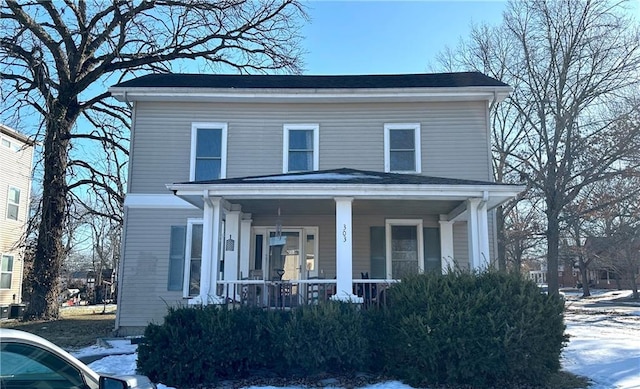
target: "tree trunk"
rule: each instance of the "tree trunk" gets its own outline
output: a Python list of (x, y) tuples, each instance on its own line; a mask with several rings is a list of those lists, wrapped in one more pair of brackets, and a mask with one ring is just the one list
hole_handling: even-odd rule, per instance
[(589, 297), (590, 295), (590, 289), (588, 275), (588, 267), (581, 255), (579, 257), (579, 263), (578, 261), (579, 266), (582, 284), (583, 292), (582, 297)]
[(35, 256), (31, 275), (33, 288), (32, 295), (24, 318), (50, 320), (58, 318), (59, 312), (58, 300), (59, 290), (59, 277), (65, 253), (62, 241), (65, 220), (68, 208), (67, 197), (66, 171), (68, 158), (69, 134), (72, 124), (67, 119), (67, 106), (54, 102), (49, 116), (46, 120), (46, 131), (44, 145), (44, 172), (42, 202), (42, 217), (38, 232)]
[[(634, 300), (638, 300), (640, 299), (640, 295), (638, 291), (638, 286), (637, 279), (638, 274), (634, 269), (630, 273), (630, 278), (633, 295), (632, 295)], [(631, 266), (632, 269), (635, 267)]]
[(558, 271), (559, 267), (558, 265), (559, 255), (559, 243), (560, 239), (558, 214), (552, 210), (548, 210), (547, 213), (547, 270), (547, 281), (549, 293), (551, 295), (558, 295), (559, 289)]

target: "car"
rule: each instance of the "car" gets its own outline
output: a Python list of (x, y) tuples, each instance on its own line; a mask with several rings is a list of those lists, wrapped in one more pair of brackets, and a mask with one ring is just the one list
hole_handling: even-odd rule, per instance
[(0, 389), (48, 388), (52, 389), (156, 389), (156, 385), (145, 376), (140, 375), (122, 376), (117, 376), (102, 375), (95, 372), (83, 363), (61, 348), (41, 337), (27, 332), (13, 329), (0, 328)]

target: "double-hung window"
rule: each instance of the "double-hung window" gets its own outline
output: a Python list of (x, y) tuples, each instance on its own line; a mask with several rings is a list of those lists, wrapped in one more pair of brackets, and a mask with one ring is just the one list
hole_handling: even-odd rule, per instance
[(13, 264), (14, 257), (10, 255), (3, 255), (0, 259), (0, 289), (10, 289), (12, 284)]
[(405, 123), (403, 124), (384, 124), (384, 131), (385, 163), (385, 172), (412, 173), (421, 173), (420, 123)]
[(184, 279), (185, 288), (183, 292), (185, 297), (194, 296), (198, 295), (200, 292), (200, 282), (202, 258), (203, 230), (202, 220), (198, 219), (189, 219), (187, 227), (186, 246), (186, 255)]
[(227, 129), (227, 123), (192, 123), (191, 148), (191, 153), (190, 180), (194, 181), (213, 180), (226, 178)]
[(13, 220), (18, 220), (19, 214), (20, 195), (21, 193), (20, 189), (13, 187), (9, 187), (7, 205), (7, 211), (6, 218)]
[(283, 173), (295, 172), (314, 171), (319, 169), (319, 125), (315, 124), (300, 124), (296, 125), (284, 125), (283, 130)]

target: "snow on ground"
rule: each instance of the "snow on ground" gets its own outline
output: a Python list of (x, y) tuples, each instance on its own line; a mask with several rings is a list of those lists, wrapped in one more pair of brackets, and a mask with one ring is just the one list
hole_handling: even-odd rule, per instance
[[(640, 304), (620, 303), (612, 303), (612, 299), (628, 296), (631, 292), (615, 292), (593, 291), (594, 297), (580, 300), (577, 293), (567, 292), (566, 333), (571, 337), (562, 355), (562, 365), (564, 369), (575, 374), (587, 377), (593, 382), (589, 389), (640, 389)], [(128, 339), (108, 339), (108, 347), (94, 346), (72, 352), (76, 356), (103, 355), (112, 354), (89, 364), (92, 369), (105, 374), (124, 375), (135, 374), (136, 362), (136, 345), (131, 345)], [(396, 381), (391, 381), (368, 386), (365, 389), (411, 389), (411, 387)], [(273, 387), (254, 387), (247, 389), (276, 389)], [(158, 389), (172, 389), (159, 383)], [(299, 389), (294, 387), (277, 389)]]

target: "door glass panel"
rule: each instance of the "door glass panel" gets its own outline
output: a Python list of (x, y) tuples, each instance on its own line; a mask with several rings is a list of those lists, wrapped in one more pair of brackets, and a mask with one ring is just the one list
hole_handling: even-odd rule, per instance
[(418, 247), (417, 226), (391, 226), (391, 247), (392, 279), (400, 279), (408, 275), (417, 274), (419, 270), (418, 261)]
[(318, 277), (318, 273), (317, 258), (315, 251), (315, 235), (307, 233), (306, 237), (305, 250), (305, 259), (304, 268), (306, 273), (304, 278), (309, 279), (307, 278)]
[(268, 278), (276, 280), (298, 280), (300, 277), (300, 231), (294, 231), (282, 232), (279, 238), (274, 231), (270, 232), (269, 247), (269, 271)]

